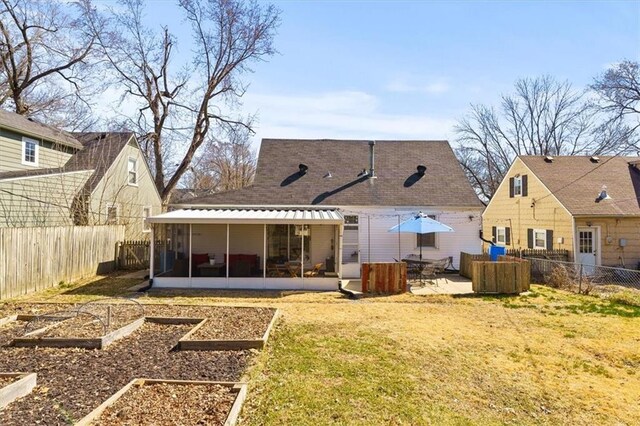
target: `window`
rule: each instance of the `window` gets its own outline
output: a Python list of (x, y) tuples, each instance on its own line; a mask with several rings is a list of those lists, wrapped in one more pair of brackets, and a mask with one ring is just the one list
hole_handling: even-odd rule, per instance
[(37, 141), (32, 139), (24, 138), (23, 137), (22, 155), (22, 164), (27, 165), (38, 166), (39, 156), (39, 146)]
[(107, 218), (106, 219), (106, 224), (118, 224), (118, 206), (113, 204), (107, 206), (106, 213)]
[[(436, 248), (436, 233), (426, 233), (424, 234), (417, 234), (417, 247), (421, 247)], [(428, 215), (429, 218), (436, 220), (436, 215)]]
[(137, 173), (137, 159), (135, 158), (131, 158), (131, 156), (128, 160), (128, 184), (131, 185), (136, 185), (138, 184)]
[(506, 245), (506, 228), (504, 227), (497, 227), (496, 230), (496, 243), (502, 245)]
[(522, 194), (522, 177), (520, 176), (514, 178), (514, 196), (521, 196)]
[(151, 228), (149, 223), (145, 220), (151, 216), (152, 208), (151, 206), (145, 206), (144, 208), (143, 206), (142, 219), (142, 232), (146, 233), (150, 232)]
[(547, 235), (547, 231), (545, 230), (534, 229), (533, 232), (533, 248), (536, 249), (546, 249), (547, 247), (547, 241), (546, 237)]

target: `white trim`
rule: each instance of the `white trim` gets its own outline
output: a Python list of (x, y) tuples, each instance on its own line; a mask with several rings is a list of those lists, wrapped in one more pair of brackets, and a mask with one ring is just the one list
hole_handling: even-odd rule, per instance
[[(514, 181), (514, 192), (513, 194), (514, 198), (517, 197), (522, 197), (523, 191), (523, 182), (522, 175), (518, 175), (520, 176), (515, 176), (513, 177)], [(519, 193), (516, 193), (516, 181), (519, 182)], [(505, 180), (509, 177), (505, 176)]]
[[(576, 241), (578, 247), (579, 247), (579, 234), (580, 230), (593, 231), (594, 240), (593, 245), (594, 250), (596, 251), (595, 256), (595, 266), (599, 266), (602, 265), (601, 256), (602, 249), (601, 236), (601, 226), (597, 225), (592, 225), (591, 227), (584, 225), (576, 226), (574, 236), (574, 241)], [(579, 257), (581, 253), (579, 253), (579, 248), (576, 251), (574, 256), (575, 262), (579, 262)]]
[[(547, 249), (547, 242), (548, 244), (547, 237), (547, 230), (545, 229), (533, 229), (532, 241), (533, 249)], [(536, 244), (536, 232), (541, 232), (544, 236), (544, 243), (543, 247), (538, 247)]]
[[(506, 227), (497, 227), (496, 225), (496, 233), (495, 244), (497, 245), (506, 246)], [(504, 241), (500, 242), (499, 239), (500, 231), (502, 231), (504, 237)]]
[(154, 266), (155, 248), (154, 229), (152, 225), (150, 227), (150, 260), (149, 264), (150, 268), (149, 280), (153, 280), (154, 276), (154, 270), (155, 264)]
[[(147, 233), (151, 232), (151, 224), (147, 222), (147, 218), (152, 216), (152, 207), (151, 205), (147, 205), (142, 207), (142, 231), (143, 233)], [(148, 209), (149, 213), (146, 217), (145, 215), (145, 210)]]
[(57, 176), (70, 174), (87, 173), (94, 173), (94, 170), (79, 170), (81, 171), (64, 172), (52, 173), (48, 173), (44, 172), (41, 174), (32, 175), (16, 177), (8, 178), (0, 178), (1, 183), (18, 180), (32, 179), (41, 178), (53, 177)]
[[(129, 155), (127, 159), (127, 170), (126, 177), (127, 185), (130, 186), (138, 187), (139, 185), (138, 164), (139, 161), (137, 157), (134, 157)], [(131, 183), (129, 180), (129, 175), (132, 171), (129, 169), (130, 163), (132, 160), (134, 164), (134, 168), (133, 172), (135, 173), (135, 182)]]
[[(21, 164), (27, 166), (38, 167), (39, 163), (39, 150), (40, 146), (39, 141), (31, 138), (26, 137), (22, 137), (22, 145)], [(27, 143), (33, 143), (35, 147), (34, 157), (35, 159), (33, 162), (25, 161), (26, 147)]]

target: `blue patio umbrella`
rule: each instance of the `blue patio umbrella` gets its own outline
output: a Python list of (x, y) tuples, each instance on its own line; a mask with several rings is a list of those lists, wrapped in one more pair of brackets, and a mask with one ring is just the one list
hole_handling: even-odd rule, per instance
[[(427, 216), (421, 212), (415, 216), (396, 225), (390, 228), (388, 232), (417, 233), (421, 234), (430, 233), (450, 232), (454, 232), (453, 228)], [(422, 245), (420, 245), (420, 260), (422, 260)]]

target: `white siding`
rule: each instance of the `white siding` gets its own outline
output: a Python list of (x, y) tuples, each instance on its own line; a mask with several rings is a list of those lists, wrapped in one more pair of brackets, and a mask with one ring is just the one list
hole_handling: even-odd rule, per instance
[(435, 215), (437, 220), (452, 227), (456, 231), (452, 233), (441, 233), (436, 235), (436, 248), (423, 248), (423, 257), (436, 259), (452, 256), (454, 267), (459, 268), (459, 252), (481, 253), (481, 241), (478, 236), (481, 225), (481, 210), (457, 211), (449, 211), (438, 209), (426, 209), (364, 208), (345, 207), (340, 210), (346, 215), (357, 212), (359, 217), (360, 262), (387, 262), (404, 257), (408, 254), (419, 254), (415, 234), (405, 233), (389, 233), (388, 229), (398, 224), (398, 216), (402, 222), (421, 210), (426, 215)]

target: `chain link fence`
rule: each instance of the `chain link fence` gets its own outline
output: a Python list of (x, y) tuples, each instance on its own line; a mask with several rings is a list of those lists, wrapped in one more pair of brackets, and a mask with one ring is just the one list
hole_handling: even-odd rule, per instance
[(626, 289), (633, 289), (640, 290), (640, 271), (614, 267), (586, 265), (576, 263), (535, 258), (526, 259), (531, 263), (531, 271), (532, 281), (549, 285), (555, 287), (568, 289), (578, 293), (588, 294), (592, 292), (603, 291), (611, 292)]

